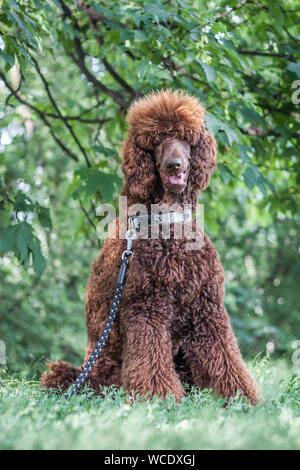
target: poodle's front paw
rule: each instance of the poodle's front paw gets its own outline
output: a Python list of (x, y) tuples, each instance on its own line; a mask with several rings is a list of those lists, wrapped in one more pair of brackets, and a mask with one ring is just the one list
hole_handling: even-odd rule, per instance
[(183, 387), (181, 381), (175, 377), (174, 379), (170, 380), (161, 380), (155, 376), (148, 379), (150, 380), (145, 379), (142, 384), (140, 383), (136, 384), (132, 383), (123, 383), (124, 389), (128, 391), (130, 395), (130, 401), (134, 401), (138, 396), (144, 397), (146, 399), (150, 399), (156, 396), (164, 399), (168, 396), (174, 396), (176, 401), (176, 402), (180, 402), (184, 395)]

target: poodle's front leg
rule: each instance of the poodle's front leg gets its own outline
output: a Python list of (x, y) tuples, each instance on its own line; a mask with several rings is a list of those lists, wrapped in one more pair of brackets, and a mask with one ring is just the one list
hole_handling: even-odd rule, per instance
[(210, 300), (205, 295), (195, 308), (194, 315), (195, 329), (190, 342), (186, 342), (184, 346), (184, 354), (191, 371), (194, 384), (199, 386), (203, 386), (203, 381), (208, 386), (212, 387), (219, 395), (227, 399), (236, 395), (239, 389), (250, 401), (254, 405), (261, 397), (258, 386), (248, 371), (244, 363), (233, 331), (230, 324), (229, 317), (221, 301), (214, 299), (214, 301)]
[(179, 402), (183, 395), (183, 387), (180, 380), (175, 371), (172, 355), (171, 339), (166, 326), (163, 321), (163, 307), (160, 306), (160, 310), (159, 315), (150, 311), (144, 312), (146, 306), (136, 305), (131, 308), (127, 313), (124, 323), (124, 342), (122, 372), (122, 384), (125, 390), (130, 392), (133, 391), (135, 395), (150, 396), (157, 395), (165, 398), (167, 394), (174, 395)]

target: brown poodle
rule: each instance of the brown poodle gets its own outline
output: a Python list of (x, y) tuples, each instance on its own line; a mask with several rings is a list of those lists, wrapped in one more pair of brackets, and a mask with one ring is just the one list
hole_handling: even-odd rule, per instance
[[(89, 383), (99, 394), (102, 386), (115, 385), (135, 394), (165, 397), (172, 393), (179, 402), (184, 394), (183, 382), (202, 388), (211, 387), (221, 396), (227, 399), (236, 395), (238, 389), (255, 404), (260, 396), (258, 386), (245, 367), (223, 303), (224, 293), (224, 273), (216, 250), (208, 237), (204, 234), (204, 243), (197, 249), (187, 249), (188, 238), (175, 238), (173, 226), (170, 238), (139, 238), (133, 241), (133, 254), (129, 268), (118, 315), (107, 343), (89, 377)], [(150, 214), (151, 204), (180, 204), (192, 204), (195, 211), (199, 193), (207, 187), (212, 173), (216, 167), (216, 142), (205, 128), (204, 109), (196, 98), (177, 91), (161, 91), (150, 95), (133, 104), (129, 110), (128, 121), (129, 125), (128, 138), (122, 145), (124, 184), (121, 194), (127, 198), (129, 208), (136, 204), (145, 204)], [(87, 288), (85, 311), (88, 340), (85, 364), (102, 333), (111, 304), (118, 275), (122, 252), (126, 247), (126, 240), (107, 238), (99, 255), (93, 265)], [(51, 370), (42, 376), (41, 383), (43, 387), (67, 389), (77, 377), (81, 370), (62, 361), (48, 364)], [(192, 224), (195, 233), (200, 230), (194, 218)]]

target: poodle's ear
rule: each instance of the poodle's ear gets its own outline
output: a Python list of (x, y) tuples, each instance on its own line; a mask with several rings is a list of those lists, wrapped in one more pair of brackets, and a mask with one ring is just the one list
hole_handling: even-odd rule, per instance
[(131, 137), (124, 141), (122, 147), (121, 151), (123, 158), (123, 163), (122, 168), (125, 178), (125, 184), (123, 194), (131, 197), (137, 202), (145, 201), (149, 198), (149, 194), (156, 180), (155, 165), (154, 160), (149, 150), (139, 147), (134, 139)]
[(205, 189), (208, 185), (212, 174), (217, 166), (217, 145), (215, 140), (213, 136), (204, 128), (203, 128), (198, 141), (196, 145), (191, 147), (191, 163), (190, 176), (193, 190), (197, 191), (201, 191)]

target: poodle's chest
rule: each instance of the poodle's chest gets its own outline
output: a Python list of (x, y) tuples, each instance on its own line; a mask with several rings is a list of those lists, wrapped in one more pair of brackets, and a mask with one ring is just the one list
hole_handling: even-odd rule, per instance
[(130, 268), (130, 278), (137, 285), (143, 286), (143, 290), (148, 289), (157, 288), (175, 297), (179, 295), (183, 297), (186, 295), (191, 296), (197, 287), (199, 287), (206, 276), (208, 271), (208, 265), (207, 260), (203, 255), (203, 250), (188, 249), (186, 240), (178, 240), (170, 239), (168, 240), (136, 240), (133, 249), (133, 255)]

